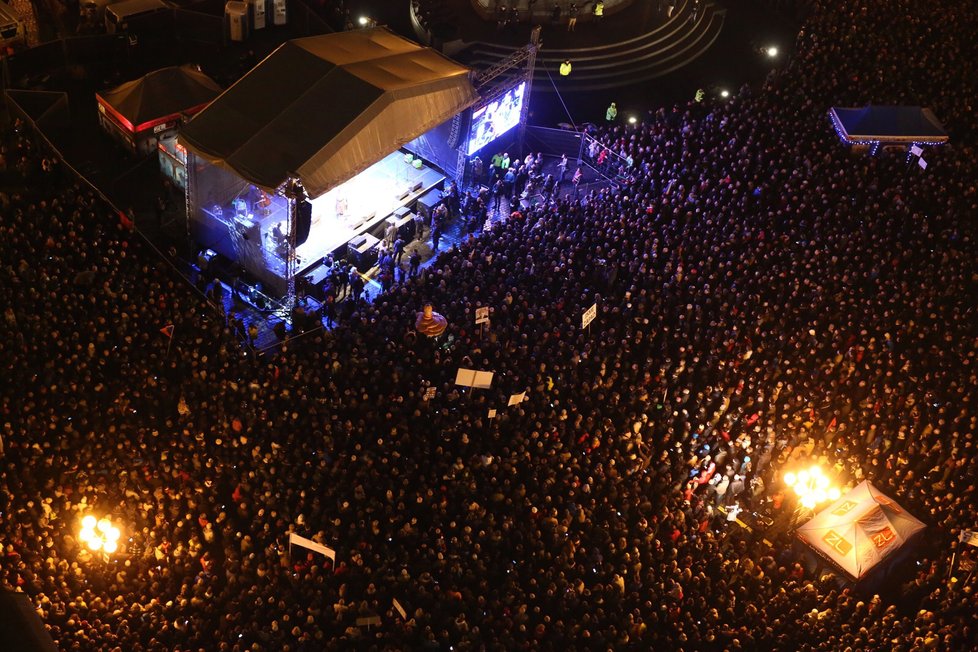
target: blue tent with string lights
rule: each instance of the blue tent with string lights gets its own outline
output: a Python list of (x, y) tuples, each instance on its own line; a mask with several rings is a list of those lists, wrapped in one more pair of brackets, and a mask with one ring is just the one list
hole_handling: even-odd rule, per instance
[(828, 112), (838, 134), (843, 141), (849, 144), (885, 145), (942, 144), (948, 142), (948, 135), (940, 122), (930, 109), (914, 106), (869, 106), (852, 108), (834, 107)]

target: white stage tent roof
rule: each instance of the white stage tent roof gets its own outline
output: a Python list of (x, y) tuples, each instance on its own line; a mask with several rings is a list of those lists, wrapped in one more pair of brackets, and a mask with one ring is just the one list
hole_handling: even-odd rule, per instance
[(469, 70), (429, 48), (424, 48), (381, 27), (298, 39), (286, 42), (213, 102), (184, 127), (179, 138), (189, 151), (269, 191), (278, 188), (294, 173), (312, 199), (351, 178), (390, 153), (477, 102), (478, 96), (469, 79)]
[(796, 530), (798, 536), (818, 552), (844, 570), (855, 579), (860, 579), (871, 569), (896, 551), (925, 525), (875, 488), (868, 481), (864, 481)]

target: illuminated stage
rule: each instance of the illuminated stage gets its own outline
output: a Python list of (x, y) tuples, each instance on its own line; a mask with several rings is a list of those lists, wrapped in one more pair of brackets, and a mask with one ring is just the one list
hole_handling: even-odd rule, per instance
[[(413, 156), (396, 150), (356, 176), (311, 201), (311, 219), (308, 239), (296, 247), (297, 269), (299, 275), (331, 253), (343, 258), (347, 252), (346, 245), (355, 237), (368, 232), (382, 237), (386, 219), (399, 209), (409, 205), (426, 192), (443, 184), (445, 177), (440, 171), (427, 165), (416, 166)], [(288, 220), (288, 202), (283, 196), (266, 194), (252, 184), (243, 186), (225, 201), (205, 203), (203, 210), (212, 220), (206, 235), (197, 234), (200, 241), (229, 259), (249, 262), (245, 269), (267, 271), (255, 274), (270, 290), (281, 291), (287, 282), (286, 267)]]
[(422, 194), (444, 182), (445, 176), (435, 169), (423, 164), (418, 170), (406, 158), (403, 152), (394, 152), (352, 179), (312, 200), (312, 219), (309, 239), (296, 249), (301, 262), (321, 258), (344, 245), (355, 236), (370, 230), (399, 208), (409, 204)]
[(426, 217), (443, 198), (438, 190), (448, 177), (462, 181), (466, 153), (485, 149), (525, 121), (534, 46), (526, 47), (520, 57), (477, 78), (485, 96), (476, 90), (472, 70), (379, 27), (287, 41), (192, 119), (181, 131), (178, 139), (187, 152), (187, 232), (205, 254), (215, 251), (235, 265), (232, 274), (261, 282), (266, 293), (295, 299), (298, 277), (314, 273), (324, 257), (333, 254), (365, 272), (373, 263), (389, 226), (409, 243), (415, 235), (412, 210)]

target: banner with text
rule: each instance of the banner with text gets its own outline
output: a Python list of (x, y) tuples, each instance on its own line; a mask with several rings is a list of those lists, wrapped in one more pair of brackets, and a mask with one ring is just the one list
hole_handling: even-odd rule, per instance
[(587, 328), (592, 321), (596, 318), (597, 310), (597, 305), (596, 303), (582, 314), (582, 328)]
[(294, 533), (290, 533), (289, 539), (290, 546), (295, 545), (306, 548), (313, 551), (324, 555), (329, 558), (335, 563), (336, 555), (336, 551), (326, 546), (306, 538), (300, 536)]

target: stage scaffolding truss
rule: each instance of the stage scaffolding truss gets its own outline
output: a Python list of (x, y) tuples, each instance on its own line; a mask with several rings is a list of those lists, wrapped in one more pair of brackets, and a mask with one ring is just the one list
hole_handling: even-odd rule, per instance
[(520, 82), (525, 82), (524, 101), (521, 109), (517, 136), (518, 150), (522, 152), (524, 144), (525, 130), (528, 114), (537, 54), (542, 45), (540, 39), (541, 27), (537, 26), (532, 30), (530, 43), (516, 51), (509, 57), (493, 65), (475, 76), (474, 85), (481, 98), (481, 104), (485, 105), (499, 98)]
[[(476, 73), (379, 28), (293, 41), (276, 51), (187, 125), (179, 137), (187, 148), (187, 236), (201, 250), (218, 253), (232, 260), (266, 288), (267, 293), (283, 297), (287, 319), (297, 299), (297, 276), (314, 267), (334, 245), (341, 247), (378, 228), (387, 218), (444, 181), (446, 172), (461, 181), (467, 162), (465, 151), (472, 109), (495, 101), (523, 82), (525, 99), (529, 97), (541, 31), (534, 29), (530, 43), (487, 70)], [(355, 84), (362, 107), (337, 108), (344, 116), (318, 128), (317, 135), (289, 144), (295, 130), (281, 118), (283, 110), (296, 113), (311, 100), (306, 88), (311, 83), (319, 96), (335, 96), (335, 84)], [(248, 90), (263, 80), (282, 84), (283, 90), (256, 109)], [(324, 234), (322, 225), (346, 219), (328, 239), (318, 236), (303, 245), (310, 222), (314, 233)], [(353, 206), (363, 194), (381, 196), (392, 205)], [(524, 100), (519, 111), (518, 140), (521, 151), (529, 102)], [(336, 52), (356, 52), (358, 61), (330, 60)], [(390, 74), (387, 63), (395, 59), (407, 62)], [(287, 141), (269, 140), (279, 130)], [(401, 148), (382, 156), (388, 145)], [(333, 41), (345, 47), (334, 49), (325, 47)], [(428, 139), (412, 151), (410, 144)], [(348, 164), (353, 153), (359, 164)]]

